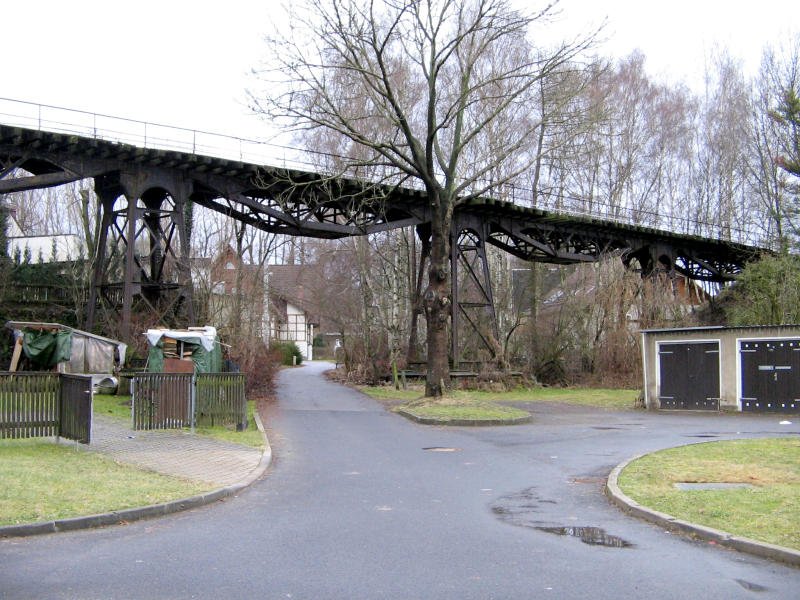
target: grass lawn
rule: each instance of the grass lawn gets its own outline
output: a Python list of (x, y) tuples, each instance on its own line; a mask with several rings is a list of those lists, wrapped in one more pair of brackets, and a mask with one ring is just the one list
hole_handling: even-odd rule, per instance
[[(263, 438), (256, 425), (253, 414), (255, 409), (255, 402), (251, 400), (248, 404), (248, 425), (246, 430), (240, 432), (231, 427), (199, 424), (195, 430), (198, 435), (202, 435), (225, 441), (258, 448), (263, 447)], [(122, 421), (130, 425), (131, 419), (130, 396), (123, 396), (95, 394), (93, 400), (93, 409), (95, 414), (101, 414)]]
[(264, 445), (264, 439), (255, 422), (254, 416), (255, 406), (255, 401), (250, 400), (247, 402), (248, 418), (248, 424), (246, 430), (242, 431), (236, 431), (235, 427), (217, 426), (212, 427), (201, 424), (195, 427), (196, 434), (212, 437), (219, 440), (230, 442), (257, 448), (262, 448)]
[[(71, 446), (57, 444), (50, 440), (30, 439), (26, 440), (0, 440), (0, 525), (16, 524), (67, 518), (165, 502), (190, 496), (212, 489), (208, 484), (166, 476), (119, 463), (94, 453), (78, 450)], [(248, 401), (248, 428), (242, 432), (223, 426), (201, 426), (196, 428), (196, 434), (258, 448), (263, 447), (263, 436), (258, 430), (254, 419), (255, 401)], [(94, 413), (109, 417), (129, 426), (131, 422), (130, 397), (96, 394), (93, 401)]]
[(59, 519), (148, 505), (191, 496), (212, 488), (207, 484), (165, 476), (120, 464), (101, 456), (47, 440), (0, 440), (0, 521), (0, 525), (7, 525)]
[(132, 419), (130, 402), (131, 396), (123, 396), (103, 394), (94, 394), (93, 399), (93, 413), (102, 415), (125, 421), (130, 424)]
[(565, 388), (545, 387), (537, 388), (523, 388), (502, 393), (495, 399), (504, 401), (523, 402), (534, 402), (545, 401), (619, 410), (634, 409), (640, 391), (632, 389), (587, 388), (571, 387)]
[(402, 408), (420, 416), (448, 419), (511, 419), (529, 414), (521, 409), (506, 405), (506, 403), (525, 403), (545, 401), (567, 403), (609, 409), (634, 409), (639, 390), (621, 389), (568, 388), (523, 388), (502, 392), (467, 390), (453, 390), (443, 400), (426, 402), (422, 400), (425, 387), (416, 383), (404, 390), (397, 390), (390, 386), (358, 386), (361, 391), (382, 402), (396, 409)]
[(424, 387), (417, 385), (410, 385), (405, 389), (396, 390), (393, 386), (356, 386), (360, 391), (379, 401), (398, 401), (409, 402), (420, 399), (424, 393)]
[[(800, 457), (800, 439), (773, 438), (768, 439), (709, 442), (665, 450), (638, 459), (626, 467), (620, 475), (619, 484), (624, 493), (639, 503), (678, 518), (742, 536), (800, 550)], [(754, 487), (722, 490), (682, 491), (674, 486), (678, 482), (748, 483)]]

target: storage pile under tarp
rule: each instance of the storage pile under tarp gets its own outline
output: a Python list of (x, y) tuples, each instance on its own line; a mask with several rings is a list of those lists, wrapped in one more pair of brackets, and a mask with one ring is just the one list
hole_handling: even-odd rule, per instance
[(185, 330), (167, 329), (149, 329), (145, 334), (150, 345), (147, 371), (152, 372), (196, 372), (201, 373), (220, 372), (222, 368), (222, 352), (215, 327), (210, 326), (203, 327), (191, 327)]
[(15, 347), (11, 370), (16, 370), (22, 352), (36, 369), (51, 369), (56, 366), (59, 372), (76, 374), (99, 373), (113, 373), (117, 367), (123, 367), (127, 346), (122, 342), (56, 323), (24, 322), (8, 321), (5, 326), (14, 331)]

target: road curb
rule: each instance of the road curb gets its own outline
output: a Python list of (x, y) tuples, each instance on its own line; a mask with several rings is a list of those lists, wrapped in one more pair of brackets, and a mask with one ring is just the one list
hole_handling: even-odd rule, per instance
[(668, 514), (657, 511), (641, 505), (623, 493), (618, 484), (619, 475), (630, 463), (647, 455), (641, 454), (622, 462), (614, 468), (607, 479), (605, 490), (611, 501), (624, 511), (634, 516), (655, 524), (667, 530), (712, 542), (725, 547), (794, 566), (800, 568), (800, 551), (733, 535), (727, 532), (678, 519)]
[(439, 419), (431, 417), (422, 417), (413, 413), (403, 409), (396, 410), (396, 413), (418, 424), (448, 426), (469, 426), (473, 427), (486, 426), (494, 426), (515, 425), (531, 423), (533, 419), (532, 415), (510, 419)]
[(258, 465), (248, 476), (239, 482), (198, 495), (163, 503), (91, 515), (27, 524), (0, 526), (0, 538), (21, 537), (129, 523), (138, 520), (162, 516), (206, 505), (237, 494), (245, 489), (261, 478), (271, 464), (272, 458), (271, 447), (258, 412), (254, 410), (254, 417), (258, 430), (262, 433), (265, 447)]

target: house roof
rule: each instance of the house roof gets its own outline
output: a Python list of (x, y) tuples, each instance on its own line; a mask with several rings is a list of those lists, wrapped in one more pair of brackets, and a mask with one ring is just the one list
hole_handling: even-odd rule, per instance
[[(622, 265), (615, 257), (609, 260), (573, 266), (571, 270), (563, 281), (550, 280), (542, 297), (542, 307), (561, 305), (568, 298), (579, 298), (592, 299), (597, 290), (598, 280), (598, 268), (609, 266), (618, 268), (622, 272)], [(676, 300), (687, 305), (697, 305), (710, 298), (710, 294), (697, 282), (680, 273), (675, 273), (668, 278), (675, 284), (674, 293)]]
[(311, 322), (319, 324), (319, 308), (322, 291), (321, 286), (324, 280), (318, 266), (313, 264), (305, 264), (301, 265), (269, 265), (268, 287), (270, 295), (283, 300), (299, 308), (307, 313)]
[(314, 304), (320, 279), (320, 275), (315, 267), (311, 265), (269, 265), (269, 286), (270, 292), (305, 309), (310, 304)]

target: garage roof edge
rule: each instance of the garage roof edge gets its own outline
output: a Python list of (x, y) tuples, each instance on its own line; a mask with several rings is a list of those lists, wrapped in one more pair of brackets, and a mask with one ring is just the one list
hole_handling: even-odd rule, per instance
[(758, 325), (736, 326), (705, 326), (682, 328), (667, 328), (645, 329), (640, 330), (640, 333), (668, 333), (691, 332), (709, 331), (730, 330), (762, 329), (767, 330), (776, 330), (790, 328), (800, 328), (800, 324), (785, 324), (783, 325)]

